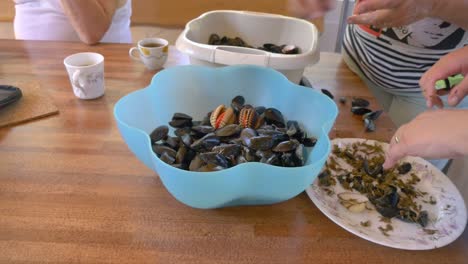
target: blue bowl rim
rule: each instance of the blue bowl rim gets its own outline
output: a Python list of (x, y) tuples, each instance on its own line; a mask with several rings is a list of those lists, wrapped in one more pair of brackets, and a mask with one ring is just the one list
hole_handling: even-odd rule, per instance
[[(193, 175), (199, 177), (203, 175), (207, 177), (215, 176), (219, 174), (225, 174), (241, 168), (245, 166), (252, 167), (256, 166), (260, 167), (265, 166), (270, 168), (273, 167), (277, 170), (283, 170), (287, 171), (296, 170), (303, 170), (309, 167), (313, 167), (327, 159), (331, 148), (331, 141), (325, 130), (326, 123), (334, 123), (338, 114), (338, 108), (335, 102), (330, 98), (322, 93), (310, 88), (301, 86), (290, 81), (284, 75), (277, 71), (267, 67), (252, 65), (234, 65), (214, 68), (209, 66), (195, 65), (182, 65), (165, 69), (157, 73), (153, 76), (149, 85), (141, 89), (129, 93), (118, 100), (114, 106), (114, 117), (117, 121), (119, 123), (130, 129), (133, 129), (147, 137), (147, 142), (146, 146), (153, 158), (155, 157), (159, 162), (161, 164), (167, 168), (181, 172), (187, 175)], [(240, 68), (251, 68), (255, 70), (268, 71), (272, 74), (280, 76), (284, 82), (290, 85), (292, 89), (309, 89), (313, 92), (315, 92), (324, 99), (327, 103), (331, 104), (334, 110), (330, 119), (322, 124), (321, 132), (327, 141), (327, 154), (313, 162), (313, 163), (298, 167), (285, 167), (272, 165), (259, 162), (247, 162), (225, 169), (219, 171), (203, 172), (183, 170), (170, 165), (162, 161), (152, 150), (150, 139), (148, 133), (139, 128), (128, 125), (128, 124), (120, 119), (117, 113), (117, 110), (122, 103), (123, 99), (127, 97), (134, 96), (140, 93), (146, 93), (153, 89), (157, 89), (155, 85), (153, 85), (161, 75), (162, 75), (180, 68), (190, 68), (208, 70), (215, 72), (218, 71), (231, 71)]]

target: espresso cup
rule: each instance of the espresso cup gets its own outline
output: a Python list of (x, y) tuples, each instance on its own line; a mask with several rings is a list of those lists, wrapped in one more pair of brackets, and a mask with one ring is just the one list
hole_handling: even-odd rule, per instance
[[(132, 47), (129, 51), (130, 57), (134, 59), (142, 62), (148, 69), (153, 70), (161, 69), (167, 60), (168, 54), (168, 41), (164, 39), (160, 38), (146, 38), (139, 41), (136, 47)], [(135, 52), (138, 52), (138, 55), (135, 55)]]
[(104, 58), (101, 54), (90, 52), (85, 52), (81, 53), (77, 53), (69, 56), (64, 59), (64, 64), (69, 75), (69, 77), (75, 96), (81, 99), (94, 99), (103, 95), (105, 91), (104, 80)]

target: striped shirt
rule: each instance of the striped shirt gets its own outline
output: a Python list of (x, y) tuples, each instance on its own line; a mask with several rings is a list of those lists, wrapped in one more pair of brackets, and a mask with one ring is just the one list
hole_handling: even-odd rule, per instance
[(408, 26), (395, 28), (379, 29), (371, 26), (355, 25), (348, 25), (343, 42), (344, 50), (358, 66), (365, 76), (371, 81), (387, 90), (403, 92), (420, 92), (418, 81), (424, 73), (443, 56), (452, 51), (468, 44), (468, 33), (464, 30), (457, 26), (441, 20), (432, 18), (426, 18)]

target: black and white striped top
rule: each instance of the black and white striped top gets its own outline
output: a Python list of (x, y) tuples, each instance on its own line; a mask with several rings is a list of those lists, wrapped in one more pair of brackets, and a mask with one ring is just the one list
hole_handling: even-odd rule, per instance
[(344, 50), (354, 61), (367, 78), (383, 88), (406, 92), (420, 92), (418, 81), (424, 73), (443, 56), (456, 49), (468, 44), (468, 33), (457, 26), (438, 19), (427, 18), (405, 27), (382, 29), (359, 25), (348, 25), (343, 42)]

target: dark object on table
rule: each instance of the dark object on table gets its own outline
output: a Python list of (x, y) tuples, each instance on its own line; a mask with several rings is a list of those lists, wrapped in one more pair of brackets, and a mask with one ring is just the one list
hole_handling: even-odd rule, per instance
[(347, 102), (346, 97), (340, 97), (339, 102), (342, 104), (346, 104), (346, 100)]
[(306, 77), (302, 77), (300, 81), (299, 85), (307, 87), (313, 88), (312, 84), (310, 82)]
[(356, 106), (355, 107), (351, 107), (351, 112), (356, 115), (361, 115), (361, 116), (366, 114), (372, 112), (372, 110), (364, 107), (360, 107)]
[(353, 98), (352, 101), (352, 107), (361, 107), (365, 108), (369, 106), (370, 105), (369, 101), (365, 100), (367, 99), (359, 98)]
[(17, 101), (22, 97), (22, 93), (20, 89), (16, 87), (8, 85), (0, 85), (0, 109), (4, 107), (5, 106)]
[(321, 89), (322, 93), (326, 95), (332, 99), (333, 101), (334, 97), (331, 92), (325, 89)]

